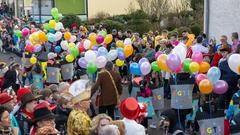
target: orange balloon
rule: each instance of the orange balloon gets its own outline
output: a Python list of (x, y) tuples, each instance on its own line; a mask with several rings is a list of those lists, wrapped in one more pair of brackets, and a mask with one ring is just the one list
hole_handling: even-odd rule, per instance
[(41, 32), (38, 33), (39, 40), (43, 43), (45, 43), (47, 41), (47, 37), (45, 33), (41, 31)]
[(190, 47), (192, 44), (194, 40), (195, 36), (194, 34), (188, 34), (188, 41), (186, 43), (187, 47)]
[(108, 34), (105, 38), (104, 42), (107, 44), (111, 43), (113, 39), (113, 36), (110, 34)]
[(212, 92), (213, 88), (213, 84), (211, 83), (212, 82), (207, 79), (205, 79), (203, 80), (199, 83), (199, 89), (202, 94), (210, 94)]
[(207, 62), (202, 62), (201, 61), (200, 66), (199, 72), (204, 73), (208, 72), (208, 71), (210, 68), (210, 64)]
[(172, 72), (168, 67), (166, 63), (167, 55), (165, 54), (161, 54), (157, 59), (157, 63), (159, 68), (162, 70), (169, 72)]
[(88, 38), (89, 38), (90, 41), (94, 43), (96, 42), (97, 37), (96, 33), (90, 33)]
[(66, 32), (64, 33), (64, 37), (66, 40), (70, 40), (71, 38), (71, 33), (70, 32)]
[(132, 55), (133, 53), (133, 49), (132, 45), (126, 45), (124, 48), (124, 53), (126, 57), (126, 58)]

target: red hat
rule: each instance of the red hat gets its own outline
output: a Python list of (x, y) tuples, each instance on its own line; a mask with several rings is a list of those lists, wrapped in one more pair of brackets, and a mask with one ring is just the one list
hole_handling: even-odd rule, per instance
[(57, 107), (56, 105), (52, 105), (45, 101), (42, 102), (38, 104), (38, 105), (34, 107), (34, 111), (35, 110), (46, 107), (47, 108), (52, 111), (53, 110)]
[(136, 99), (134, 98), (128, 98), (124, 100), (123, 100), (120, 105), (120, 111), (124, 117), (129, 119), (134, 120), (138, 117), (140, 112), (140, 108)]
[(12, 100), (14, 98), (7, 93), (1, 93), (0, 96), (0, 105), (4, 104)]
[(19, 102), (21, 99), (25, 94), (30, 92), (31, 94), (31, 90), (30, 90), (26, 88), (20, 88), (17, 92), (17, 101)]

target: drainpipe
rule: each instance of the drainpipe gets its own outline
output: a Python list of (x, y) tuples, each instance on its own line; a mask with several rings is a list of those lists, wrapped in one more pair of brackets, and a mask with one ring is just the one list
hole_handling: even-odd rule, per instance
[(210, 20), (209, 22), (210, 17), (209, 19), (210, 11), (210, 0), (204, 0), (204, 32), (207, 36), (208, 39), (209, 37), (209, 24)]
[(42, 16), (41, 9), (42, 5), (41, 0), (38, 0), (38, 4), (39, 12), (39, 23), (42, 23), (41, 16)]

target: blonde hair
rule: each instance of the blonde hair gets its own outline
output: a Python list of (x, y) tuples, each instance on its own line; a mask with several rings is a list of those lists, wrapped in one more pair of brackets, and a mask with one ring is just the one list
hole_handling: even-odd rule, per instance
[(93, 118), (92, 121), (92, 130), (96, 130), (98, 128), (99, 124), (102, 119), (108, 119), (111, 123), (112, 119), (112, 118), (105, 114), (99, 114)]
[(117, 126), (120, 133), (120, 135), (125, 135), (126, 131), (124, 122), (121, 120), (116, 120), (111, 122), (110, 123), (110, 124), (115, 125)]

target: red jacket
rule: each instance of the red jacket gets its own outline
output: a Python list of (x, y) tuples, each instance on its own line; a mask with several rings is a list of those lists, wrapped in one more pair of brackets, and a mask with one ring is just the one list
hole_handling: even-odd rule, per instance
[(223, 56), (221, 54), (217, 53), (215, 53), (212, 61), (211, 66), (216, 66), (217, 67), (219, 63), (219, 61)]
[(226, 119), (224, 119), (224, 135), (230, 135), (230, 125), (228, 120)]

